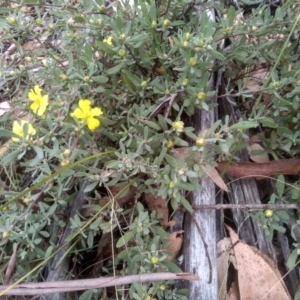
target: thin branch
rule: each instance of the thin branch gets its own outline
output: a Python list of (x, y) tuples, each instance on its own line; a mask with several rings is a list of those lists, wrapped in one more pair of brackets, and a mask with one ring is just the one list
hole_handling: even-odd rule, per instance
[(194, 211), (195, 210), (210, 209), (220, 210), (225, 209), (266, 209), (281, 210), (296, 209), (300, 209), (300, 204), (217, 204), (213, 205), (197, 205), (193, 206)]
[(199, 277), (191, 273), (166, 273), (155, 273), (134, 275), (109, 277), (93, 279), (74, 280), (68, 281), (58, 281), (35, 283), (22, 284), (18, 285), (11, 289), (9, 289), (9, 285), (0, 286), (0, 292), (3, 292), (5, 289), (5, 295), (38, 295), (50, 293), (60, 293), (64, 292), (77, 291), (107, 287), (112, 286), (116, 286), (130, 284), (136, 282), (149, 282), (171, 280), (199, 280)]

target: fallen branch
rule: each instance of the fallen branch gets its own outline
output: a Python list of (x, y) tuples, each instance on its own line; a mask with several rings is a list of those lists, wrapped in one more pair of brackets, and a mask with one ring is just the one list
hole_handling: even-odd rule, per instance
[(199, 280), (199, 277), (191, 273), (155, 273), (135, 275), (107, 277), (103, 278), (78, 280), (45, 282), (37, 283), (32, 283), (16, 285), (13, 289), (9, 289), (9, 285), (0, 286), (0, 292), (6, 291), (2, 295), (38, 295), (50, 293), (56, 293), (69, 292), (100, 288), (112, 286), (116, 286), (130, 284), (136, 282), (149, 282), (171, 280)]
[(194, 210), (211, 209), (219, 210), (226, 209), (268, 209), (279, 210), (296, 209), (300, 209), (300, 204), (218, 204), (214, 205), (194, 205), (193, 208)]

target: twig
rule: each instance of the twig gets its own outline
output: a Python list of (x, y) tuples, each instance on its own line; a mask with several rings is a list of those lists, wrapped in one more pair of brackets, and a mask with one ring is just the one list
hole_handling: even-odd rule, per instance
[(171, 107), (172, 107), (173, 102), (176, 97), (177, 97), (178, 93), (173, 93), (159, 104), (148, 117), (147, 119), (149, 120), (153, 117), (154, 117), (161, 111), (164, 106), (167, 106), (166, 110), (164, 114), (164, 117), (167, 118)]
[[(9, 290), (4, 294), (8, 295), (37, 295), (52, 293), (58, 293), (84, 290), (100, 288), (112, 286), (116, 286), (130, 284), (136, 282), (149, 282), (171, 280), (199, 280), (199, 277), (191, 273), (169, 273), (166, 272), (162, 273), (157, 273), (143, 274), (123, 276), (118, 276), (101, 278), (93, 279), (73, 280), (69, 281), (57, 281), (36, 283), (20, 284)], [(2, 285), (0, 288), (0, 292), (8, 288), (10, 285)]]
[(201, 238), (204, 246), (206, 258), (207, 258), (209, 267), (209, 279), (208, 284), (211, 284), (212, 280), (212, 265), (210, 257), (208, 251), (208, 246), (205, 240), (201, 229), (194, 215), (195, 214), (193, 214), (189, 212), (195, 224)]
[(208, 209), (214, 209), (218, 210), (227, 209), (268, 209), (279, 210), (296, 209), (300, 209), (300, 204), (214, 204), (210, 205), (197, 205), (193, 206), (193, 209), (197, 210)]

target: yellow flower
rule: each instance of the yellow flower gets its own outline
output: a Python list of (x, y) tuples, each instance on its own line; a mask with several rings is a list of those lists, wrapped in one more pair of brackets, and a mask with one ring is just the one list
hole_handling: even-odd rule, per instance
[(18, 142), (22, 137), (23, 139), (24, 131), (24, 125), (27, 124), (28, 124), (27, 134), (25, 138), (27, 140), (31, 139), (31, 136), (36, 134), (36, 130), (34, 128), (28, 121), (23, 120), (22, 119), (20, 124), (18, 121), (14, 121), (13, 126), (13, 132), (19, 136), (20, 136), (20, 138), (14, 137), (12, 137), (12, 139), (14, 142)]
[(175, 121), (177, 122), (173, 122), (172, 125), (173, 129), (178, 132), (182, 132), (184, 127), (184, 122), (180, 121)]
[(48, 95), (46, 95), (42, 96), (41, 91), (42, 93), (42, 90), (37, 84), (34, 88), (29, 91), (28, 96), (31, 101), (33, 101), (33, 102), (30, 107), (34, 113), (38, 115), (38, 116), (42, 116), (44, 113), (48, 105)]
[(82, 121), (86, 120), (88, 128), (92, 131), (99, 127), (100, 125), (100, 121), (94, 117), (98, 116), (102, 116), (103, 112), (100, 108), (96, 107), (97, 108), (91, 108), (91, 101), (87, 99), (82, 99), (80, 100), (79, 101), (79, 108), (76, 108), (72, 114), (71, 112), (71, 117), (75, 117), (78, 119), (82, 119)]
[(107, 38), (103, 40), (103, 42), (108, 44), (108, 45), (112, 46), (112, 41), (113, 37), (111, 36), (107, 37)]

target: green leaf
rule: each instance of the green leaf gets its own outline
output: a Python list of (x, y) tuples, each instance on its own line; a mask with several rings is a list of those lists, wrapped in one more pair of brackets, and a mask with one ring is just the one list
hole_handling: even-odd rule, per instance
[(0, 162), (0, 165), (4, 166), (5, 165), (13, 161), (18, 155), (20, 151), (19, 150), (15, 150), (5, 156)]
[(93, 51), (91, 46), (90, 43), (86, 43), (84, 48), (85, 52), (85, 55), (88, 60), (89, 61), (91, 62), (93, 58)]
[(134, 233), (133, 231), (129, 231), (125, 233), (118, 241), (116, 245), (117, 248), (119, 248), (123, 246), (129, 242), (127, 241), (129, 241), (134, 237)]
[(226, 57), (222, 54), (219, 52), (214, 50), (210, 50), (209, 52), (211, 55), (213, 57), (221, 61), (225, 61), (226, 59)]
[(52, 252), (54, 247), (53, 246), (49, 246), (46, 251), (45, 253), (44, 260), (45, 260), (50, 256)]
[(109, 79), (109, 78), (105, 76), (99, 75), (100, 76), (96, 76), (92, 77), (92, 79), (94, 82), (102, 84), (107, 82)]
[(153, 122), (146, 120), (144, 120), (143, 123), (144, 123), (148, 126), (156, 130), (160, 130), (161, 129), (159, 125)]
[(91, 183), (84, 189), (84, 193), (87, 193), (94, 190), (95, 188), (99, 183), (98, 181), (95, 181)]
[(276, 189), (279, 197), (282, 197), (283, 195), (284, 190), (285, 186), (285, 179), (283, 175), (279, 175), (277, 178), (276, 185)]
[(176, 168), (178, 167), (177, 160), (173, 157), (168, 154), (165, 154), (165, 158), (168, 163), (171, 167)]
[(231, 126), (230, 125), (230, 129), (244, 129), (255, 128), (259, 125), (258, 124), (256, 121), (244, 121), (237, 123)]
[(36, 146), (33, 146), (33, 148), (37, 154), (37, 156), (39, 159), (43, 159), (44, 157), (44, 153), (42, 149)]
[(233, 23), (235, 19), (236, 12), (234, 7), (232, 6), (230, 6), (228, 10), (227, 17), (228, 21), (228, 25), (229, 27), (233, 26)]
[(161, 263), (164, 265), (169, 269), (167, 270), (175, 273), (181, 273), (182, 271), (176, 264), (167, 260), (165, 260)]
[(101, 50), (108, 54), (115, 54), (115, 52), (111, 47), (111, 46), (106, 43), (105, 43), (101, 41), (97, 41), (96, 44), (100, 50)]
[(291, 270), (295, 267), (296, 261), (298, 257), (298, 252), (299, 248), (297, 247), (298, 248), (294, 249), (290, 255), (286, 264), (289, 269)]
[(193, 209), (190, 203), (183, 197), (181, 197), (180, 201), (181, 203), (184, 207), (188, 211), (192, 213), (193, 211)]
[(123, 68), (124, 64), (124, 62), (121, 62), (121, 63), (107, 70), (107, 74), (110, 75), (116, 74), (117, 73)]
[(8, 137), (12, 138), (10, 137), (15, 137), (20, 139), (20, 136), (11, 131), (3, 129), (0, 129), (0, 136), (3, 137)]
[(260, 120), (259, 120), (261, 124), (265, 126), (266, 127), (273, 128), (277, 128), (278, 126), (279, 125), (275, 123), (272, 119), (268, 118), (264, 118)]

